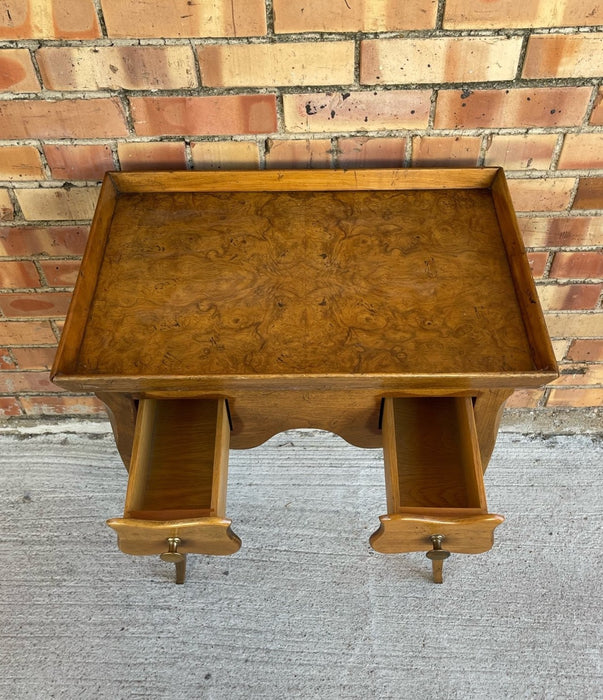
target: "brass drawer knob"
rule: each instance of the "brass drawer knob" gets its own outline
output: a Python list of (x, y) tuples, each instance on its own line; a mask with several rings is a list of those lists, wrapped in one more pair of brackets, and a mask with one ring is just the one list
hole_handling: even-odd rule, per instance
[(164, 561), (174, 563), (176, 571), (176, 584), (183, 584), (185, 579), (186, 571), (186, 554), (178, 552), (178, 547), (183, 541), (178, 537), (167, 537), (168, 551), (160, 554), (160, 558)]
[(436, 583), (443, 583), (443, 561), (450, 556), (450, 552), (442, 549), (442, 543), (444, 539), (443, 535), (438, 534), (429, 536), (432, 543), (433, 549), (427, 552), (426, 555), (432, 562), (433, 581)]

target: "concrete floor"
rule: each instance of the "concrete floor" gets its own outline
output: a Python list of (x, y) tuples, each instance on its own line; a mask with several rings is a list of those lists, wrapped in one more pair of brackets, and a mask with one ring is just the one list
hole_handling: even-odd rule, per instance
[(528, 437), (516, 432), (501, 433), (486, 479), (490, 510), (506, 515), (491, 552), (477, 556), (454, 555), (445, 565), (445, 584), (430, 583), (429, 563), (422, 554), (380, 556), (368, 547), (368, 538), (385, 509), (381, 452), (355, 449), (329, 433), (298, 431), (281, 434), (253, 451), (231, 453), (228, 513), (244, 547), (233, 557), (190, 557), (187, 584), (174, 586), (172, 566), (152, 558), (121, 555), (105, 519), (121, 515), (127, 478), (104, 423), (37, 425), (33, 430), (0, 433), (0, 589), (0, 698), (78, 698), (341, 699), (589, 698), (603, 698), (601, 534), (603, 442), (596, 434)]

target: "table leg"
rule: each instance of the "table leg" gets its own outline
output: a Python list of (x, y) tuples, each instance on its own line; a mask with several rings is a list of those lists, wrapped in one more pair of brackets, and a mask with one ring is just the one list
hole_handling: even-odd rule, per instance
[(138, 403), (128, 395), (116, 393), (97, 393), (96, 396), (106, 405), (118, 451), (127, 470), (129, 471), (137, 416)]
[(507, 389), (486, 390), (477, 395), (474, 404), (474, 411), (477, 434), (483, 471), (485, 472), (494, 448), (503, 411), (506, 400), (511, 396), (513, 390)]

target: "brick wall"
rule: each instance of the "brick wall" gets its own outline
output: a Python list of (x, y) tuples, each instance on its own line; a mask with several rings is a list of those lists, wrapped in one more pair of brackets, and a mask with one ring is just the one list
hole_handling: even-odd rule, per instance
[(101, 176), (107, 169), (317, 168), (503, 165), (507, 174), (562, 373), (561, 379), (545, 390), (521, 392), (511, 401), (513, 406), (595, 406), (603, 403), (603, 215), (603, 5), (597, 0), (414, 0), (410, 2), (359, 0), (0, 0), (0, 410), (4, 415), (87, 414), (102, 410), (94, 398), (67, 394), (48, 382), (48, 373), (85, 242)]

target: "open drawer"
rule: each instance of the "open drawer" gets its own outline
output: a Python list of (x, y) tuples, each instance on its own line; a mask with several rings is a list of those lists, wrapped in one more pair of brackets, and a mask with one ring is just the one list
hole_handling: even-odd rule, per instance
[(230, 529), (231, 521), (225, 518), (225, 510), (230, 426), (225, 400), (188, 399), (168, 400), (142, 399), (139, 406), (123, 517), (106, 521), (118, 533), (118, 546), (124, 553), (138, 555), (160, 554), (166, 560), (182, 564), (186, 553), (226, 555), (236, 552), (240, 547), (240, 540)]
[[(380, 517), (381, 526), (370, 538), (371, 547), (382, 553), (427, 551), (434, 562), (443, 559), (449, 552), (480, 553), (489, 550), (493, 544), (493, 529), (505, 520), (500, 515), (488, 514), (472, 402), (470, 397), (413, 397), (409, 398), (389, 398), (385, 400), (382, 425), (388, 514)], [(441, 580), (441, 564), (437, 578), (434, 564), (434, 578)], [(433, 555), (433, 549), (440, 551), (440, 555)]]

